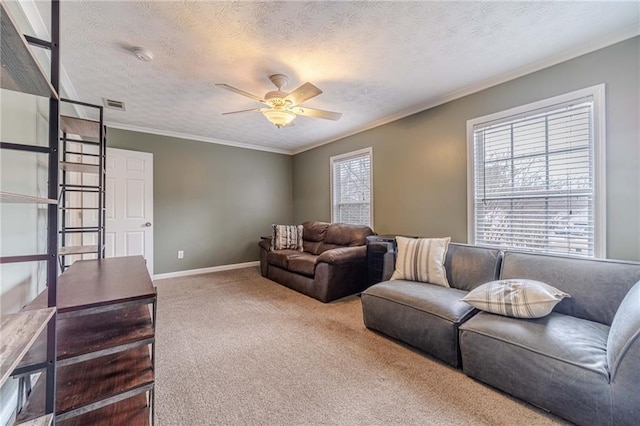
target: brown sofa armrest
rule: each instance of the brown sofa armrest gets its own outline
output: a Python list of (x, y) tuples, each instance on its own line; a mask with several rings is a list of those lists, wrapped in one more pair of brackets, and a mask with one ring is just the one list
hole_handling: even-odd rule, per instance
[(261, 239), (259, 242), (259, 247), (260, 247), (267, 251), (270, 251), (271, 245), (271, 237), (261, 237)]
[(346, 247), (327, 250), (318, 256), (317, 263), (323, 262), (330, 264), (341, 264), (353, 262), (360, 262), (366, 260), (366, 246), (359, 246), (355, 247)]

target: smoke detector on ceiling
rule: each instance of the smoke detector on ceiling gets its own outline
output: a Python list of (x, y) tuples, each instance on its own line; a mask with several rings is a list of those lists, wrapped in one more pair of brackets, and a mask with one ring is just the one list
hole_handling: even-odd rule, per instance
[(140, 60), (144, 62), (151, 62), (153, 59), (153, 53), (149, 50), (142, 47), (135, 47), (131, 49), (132, 53)]

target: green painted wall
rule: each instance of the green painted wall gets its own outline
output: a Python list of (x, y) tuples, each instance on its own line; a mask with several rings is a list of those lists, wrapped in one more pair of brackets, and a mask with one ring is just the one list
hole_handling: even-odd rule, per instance
[(309, 219), (330, 220), (329, 157), (369, 146), (373, 146), (374, 224), (377, 233), (395, 233), (425, 236), (451, 236), (453, 241), (467, 242), (467, 192), (466, 127), (467, 120), (602, 83), (606, 84), (607, 145), (606, 149), (607, 207), (607, 257), (640, 261), (640, 36), (609, 47), (542, 70), (393, 122), (296, 155), (293, 164), (294, 221), (298, 223)]
[[(258, 260), (257, 243), (260, 235), (269, 235), (271, 223), (290, 223), (292, 219), (292, 156), (285, 155), (182, 139), (108, 128), (108, 147), (154, 153), (154, 266), (156, 274), (246, 262)], [(177, 250), (185, 250), (185, 259), (177, 259)]]

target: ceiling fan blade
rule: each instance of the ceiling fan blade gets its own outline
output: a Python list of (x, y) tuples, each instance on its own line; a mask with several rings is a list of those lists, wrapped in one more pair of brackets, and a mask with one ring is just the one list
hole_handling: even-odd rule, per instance
[(262, 103), (266, 102), (261, 98), (255, 95), (225, 84), (214, 84), (217, 86), (225, 89), (239, 94), (250, 98)]
[(307, 82), (302, 85), (287, 95), (284, 99), (284, 101), (291, 101), (291, 106), (296, 106), (322, 93), (322, 91), (311, 83)]
[(339, 113), (328, 111), (322, 110), (303, 107), (294, 107), (289, 109), (297, 115), (309, 116), (312, 117), (319, 118), (336, 121), (340, 119), (343, 113)]
[(261, 108), (254, 108), (256, 109), (252, 109), (236, 111), (222, 113), (222, 115), (236, 114), (241, 113), (259, 111), (261, 111)]

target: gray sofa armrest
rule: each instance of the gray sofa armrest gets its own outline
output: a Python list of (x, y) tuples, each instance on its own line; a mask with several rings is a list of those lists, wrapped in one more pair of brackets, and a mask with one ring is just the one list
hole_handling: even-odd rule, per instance
[(338, 265), (348, 263), (366, 261), (366, 246), (358, 246), (356, 247), (345, 247), (328, 250), (322, 253), (318, 256), (317, 263), (326, 263), (334, 265)]
[(612, 396), (614, 419), (613, 424), (634, 424), (640, 417), (640, 394), (637, 389), (640, 382), (640, 335), (640, 282), (637, 282), (631, 289), (624, 298), (617, 311), (610, 328), (607, 345), (607, 359), (609, 368), (612, 391)]

